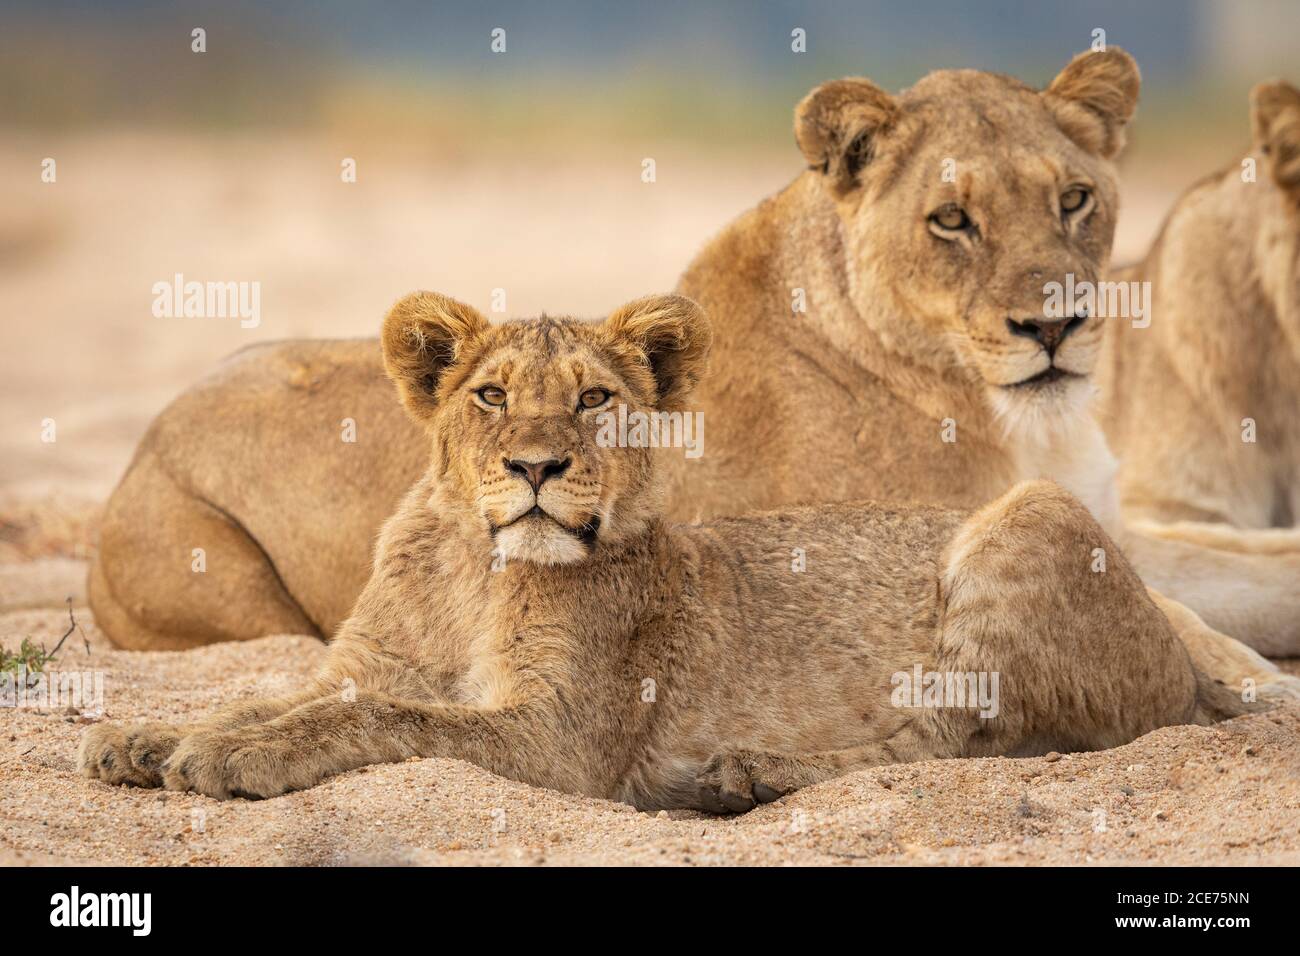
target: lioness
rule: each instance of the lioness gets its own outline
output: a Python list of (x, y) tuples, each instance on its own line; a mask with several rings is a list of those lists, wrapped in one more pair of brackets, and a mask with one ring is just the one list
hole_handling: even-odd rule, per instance
[(1300, 518), (1300, 90), (1281, 81), (1257, 85), (1251, 92), (1252, 151), (1190, 189), (1177, 203), (1144, 261), (1117, 278), (1152, 283), (1151, 326), (1116, 325), (1108, 339), (1099, 375), (1104, 401), (1102, 418), (1113, 446), (1121, 453), (1120, 491), (1124, 512), (1154, 532), (1196, 536), (1220, 546), (1260, 551), (1300, 549), (1295, 530), (1240, 536), (1231, 529), (1295, 528)]
[[(1107, 748), (1167, 724), (1211, 721), (1246, 709), (1237, 695), (1205, 678), (1105, 532), (1074, 497), (1047, 481), (1021, 484), (971, 516), (944, 509), (839, 504), (684, 527), (664, 522), (658, 452), (601, 441), (600, 414), (623, 404), (630, 412), (681, 411), (703, 364), (709, 336), (700, 308), (682, 297), (650, 297), (624, 306), (599, 325), (555, 319), (492, 326), (472, 308), (435, 294), (415, 294), (393, 308), (382, 329), (385, 363), (432, 459), (380, 536), (373, 576), (334, 641), (314, 687), (291, 698), (240, 703), (191, 728), (97, 725), (84, 735), (79, 761), (91, 778), (229, 796), (272, 797), (362, 765), (423, 755), (459, 758), (533, 785), (629, 802), (641, 808), (681, 807), (741, 811), (837, 773), (898, 760)], [(986, 701), (898, 694), (899, 678), (917, 670), (994, 683)], [(1105, 574), (1091, 571), (1088, 556), (1098, 547), (1114, 551)], [(791, 565), (792, 549), (804, 549), (806, 565)]]
[[(1052, 478), (1076, 494), (1130, 551), (1139, 572), (1157, 574), (1176, 597), (1252, 644), (1281, 652), (1300, 648), (1300, 589), (1293, 588), (1299, 557), (1268, 562), (1187, 544), (1124, 535), (1118, 523), (1113, 460), (1087, 405), (1103, 326), (1084, 314), (1047, 322), (1043, 286), (1068, 274), (1095, 282), (1107, 264), (1118, 203), (1113, 163), (1136, 103), (1140, 77), (1131, 57), (1114, 47), (1076, 57), (1041, 93), (1009, 77), (974, 71), (938, 71), (897, 97), (861, 78), (831, 82), (814, 89), (796, 109), (796, 139), (810, 168), (781, 192), (741, 217), (706, 247), (684, 274), (678, 290), (702, 302), (714, 320), (714, 368), (696, 399), (708, 425), (704, 457), (674, 465), (667, 513), (675, 519), (698, 520), (747, 510), (867, 497), (978, 508), (1023, 479)], [(332, 634), (365, 583), (375, 529), (419, 472), (417, 436), (387, 392), (376, 347), (365, 343), (290, 342), (248, 350), (159, 416), (107, 508), (89, 593), (98, 621), (124, 647), (174, 647), (288, 631)], [(343, 419), (356, 421), (356, 443), (338, 440)], [(190, 554), (205, 547), (206, 571), (193, 573)]]
[[(726, 229), (689, 266), (677, 289), (700, 302), (711, 317), (720, 354), (698, 397), (711, 425), (707, 455), (680, 468), (674, 500), (702, 502), (701, 513), (866, 496), (974, 507), (1021, 480), (1050, 477), (1077, 495), (1118, 541), (1147, 583), (1197, 612), (1209, 625), (1270, 653), (1300, 652), (1300, 550), (1263, 556), (1207, 547), (1206, 542), (1136, 534), (1120, 521), (1113, 457), (1091, 407), (1095, 387), (1090, 378), (1103, 344), (1103, 327), (1132, 323), (1075, 313), (1047, 318), (1048, 288), (1098, 282), (1108, 263), (1118, 203), (1114, 158), (1136, 104), (1140, 76), (1130, 56), (1113, 48), (1080, 55), (1041, 93), (1007, 77), (969, 71), (934, 72), (897, 97), (862, 79), (839, 80), (815, 88), (798, 107), (794, 130), (810, 171)], [(1127, 410), (1140, 417), (1153, 402), (1173, 417), (1186, 412), (1183, 403), (1157, 394)], [(1140, 459), (1146, 446), (1135, 442), (1125, 450)]]

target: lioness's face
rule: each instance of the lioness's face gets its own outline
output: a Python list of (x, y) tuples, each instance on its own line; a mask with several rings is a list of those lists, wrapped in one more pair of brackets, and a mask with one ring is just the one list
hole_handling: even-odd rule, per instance
[(931, 73), (898, 98), (863, 80), (844, 80), (819, 87), (801, 104), (796, 128), (801, 145), (835, 199), (844, 230), (852, 296), (861, 313), (892, 307), (899, 322), (918, 322), (917, 336), (986, 383), (998, 402), (1040, 402), (1081, 388), (1097, 360), (1103, 323), (1051, 292), (1053, 282), (1061, 292), (1099, 281), (1108, 259), (1118, 207), (1115, 174), (1109, 159), (1117, 151), (1137, 93), (1137, 72), (1127, 55), (1113, 49), (1109, 53), (1083, 54), (1043, 93), (1006, 77), (969, 70)]
[(441, 504), (476, 522), (504, 560), (561, 565), (585, 559), (601, 542), (617, 542), (644, 528), (660, 509), (652, 449), (611, 445), (604, 420), (625, 405), (627, 413), (668, 410), (682, 402), (704, 359), (708, 336), (701, 311), (688, 299), (670, 296), (638, 300), (599, 324), (547, 317), (492, 326), (467, 306), (430, 294), (415, 294), (395, 307), (384, 327), (385, 360), (412, 414), (426, 423), (432, 437)]

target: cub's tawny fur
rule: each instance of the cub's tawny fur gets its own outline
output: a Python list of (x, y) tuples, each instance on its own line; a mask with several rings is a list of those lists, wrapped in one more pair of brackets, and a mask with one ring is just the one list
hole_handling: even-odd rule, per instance
[[(661, 499), (662, 461), (681, 450), (612, 446), (600, 437), (602, 417), (621, 404), (633, 412), (679, 412), (702, 369), (709, 336), (700, 308), (682, 296), (652, 297), (625, 306), (599, 325), (552, 319), (491, 326), (470, 307), (423, 292), (404, 299), (388, 315), (383, 334), (386, 364), (422, 433), (430, 464), (380, 535), (373, 574), (313, 685), (290, 698), (240, 703), (193, 727), (100, 725), (87, 731), (79, 758), (85, 774), (102, 780), (198, 791), (216, 797), (272, 797), (362, 765), (417, 756), (457, 757), (531, 784), (656, 807), (738, 811), (854, 768), (917, 759), (1103, 748), (1169, 724), (1210, 721), (1246, 710), (1238, 693), (1206, 678), (1113, 542), (1079, 502), (1054, 483), (1023, 482), (971, 515), (941, 508), (838, 504), (681, 527), (664, 522)], [(957, 677), (964, 691), (935, 699), (896, 693), (917, 670)]]

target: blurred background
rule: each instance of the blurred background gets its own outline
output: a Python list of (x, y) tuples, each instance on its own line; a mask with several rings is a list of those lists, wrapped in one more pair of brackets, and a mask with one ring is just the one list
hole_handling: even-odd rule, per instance
[[(1135, 55), (1145, 75), (1142, 103), (1123, 162), (1125, 200), (1116, 261), (1140, 255), (1176, 195), (1194, 180), (1238, 156), (1249, 144), (1246, 92), (1261, 77), (1299, 74), (1300, 4), (1288, 1), (1102, 0), (1098, 2), (794, 2), (790, 0), (624, 3), (577, 0), (456, 3), (317, 0), (268, 4), (5, 0), (0, 17), (0, 482), (0, 545), (29, 549), (13, 502), (103, 500), (150, 419), (172, 396), (242, 344), (275, 337), (373, 335), (388, 304), (413, 288), (437, 289), (489, 310), (494, 289), (505, 289), (507, 312), (597, 315), (634, 296), (670, 287), (708, 236), (802, 170), (791, 132), (792, 107), (809, 88), (827, 78), (856, 73), (900, 89), (936, 67), (1001, 70), (1042, 86), (1099, 30)], [(152, 286), (179, 273), (188, 280), (260, 282), (262, 320), (250, 330), (232, 318), (155, 318)], [(795, 28), (806, 30), (806, 53), (790, 49)], [(46, 419), (56, 422), (57, 442), (40, 440)], [(504, 29), (505, 52), (492, 52), (492, 31)], [(646, 158), (655, 160), (655, 183), (641, 180)], [(192, 51), (194, 29), (203, 29), (206, 52)], [(46, 159), (55, 160), (55, 182), (41, 180)], [(343, 163), (355, 161), (356, 182), (343, 182)]]

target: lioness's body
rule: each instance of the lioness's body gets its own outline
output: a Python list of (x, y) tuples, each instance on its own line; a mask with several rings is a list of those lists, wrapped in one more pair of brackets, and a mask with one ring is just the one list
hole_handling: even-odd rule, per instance
[[(535, 785), (656, 807), (740, 810), (853, 768), (904, 760), (1104, 748), (1171, 723), (1203, 722), (1246, 711), (1237, 693), (1206, 680), (1145, 588), (1086, 509), (1055, 484), (1022, 483), (973, 516), (944, 509), (845, 504), (674, 527), (662, 521), (657, 452), (601, 445), (596, 407), (678, 410), (698, 373), (702, 316), (688, 299), (641, 300), (598, 327), (564, 320), (491, 327), (471, 309), (439, 297), (419, 294), (399, 305), (386, 322), (385, 347), (408, 409), (427, 429), (432, 461), (379, 538), (375, 570), (313, 687), (292, 698), (240, 703), (191, 728), (101, 725), (86, 733), (79, 762), (88, 777), (197, 791), (216, 797), (271, 797), (365, 764), (417, 756), (453, 756)], [(900, 687), (920, 671), (963, 681), (954, 698)], [(1087, 561), (1097, 547), (1114, 554), (1103, 573)]]
[[(163, 649), (277, 633), (312, 633), (328, 637), (347, 615), (368, 578), (375, 534), (428, 463), (418, 432), (396, 402), (382, 368), (377, 340), (275, 342), (244, 349), (177, 399), (153, 423), (107, 507), (89, 583), (90, 601), (99, 624), (120, 646)], [(202, 549), (202, 563), (196, 565), (195, 549)]]

